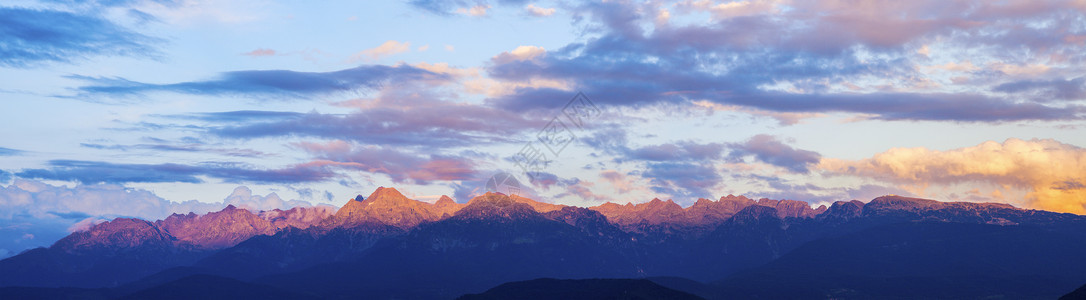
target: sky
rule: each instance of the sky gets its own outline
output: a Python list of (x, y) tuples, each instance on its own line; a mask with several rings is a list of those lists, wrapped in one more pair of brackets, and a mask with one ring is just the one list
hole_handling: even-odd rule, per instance
[(1025, 208), (1086, 214), (1086, 107), (1086, 1), (521, 1), (517, 0), (389, 1), (15, 0), (0, 4), (0, 209), (0, 258), (51, 243), (69, 233), (114, 217), (164, 218), (171, 213), (216, 211), (229, 204), (259, 210), (308, 205), (338, 205), (386, 185), (424, 202), (447, 194), (460, 203), (488, 190), (486, 182), (497, 174), (512, 174), (524, 194), (545, 202), (582, 206), (670, 199), (684, 206), (730, 194), (808, 201), (814, 205), (893, 194), (949, 201), (998, 202)]

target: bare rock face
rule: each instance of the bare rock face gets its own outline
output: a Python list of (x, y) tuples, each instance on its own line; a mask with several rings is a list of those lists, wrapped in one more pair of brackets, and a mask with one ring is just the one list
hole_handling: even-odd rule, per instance
[(671, 200), (663, 201), (657, 198), (655, 198), (648, 202), (636, 204), (628, 203), (625, 205), (620, 205), (612, 203), (607, 203), (594, 207), (589, 208), (597, 211), (606, 216), (609, 221), (621, 227), (627, 227), (639, 224), (649, 224), (653, 225), (666, 223), (677, 224), (684, 224), (688, 222), (683, 208)]
[(689, 222), (697, 224), (716, 224), (724, 221), (731, 217), (739, 211), (748, 206), (756, 204), (754, 201), (744, 196), (739, 196), (729, 195), (720, 198), (718, 202), (707, 199), (701, 198), (693, 205), (685, 209), (685, 213)]
[(275, 233), (275, 228), (268, 221), (245, 209), (239, 209), (230, 204), (223, 210), (202, 215), (189, 214), (184, 216), (175, 214), (164, 220), (158, 221), (154, 224), (183, 242), (187, 242), (202, 248), (214, 249), (232, 246), (244, 240), (257, 235), (266, 235)]
[(459, 220), (471, 219), (492, 220), (542, 219), (544, 217), (529, 204), (522, 202), (524, 198), (519, 201), (500, 193), (488, 192), (485, 194), (474, 198), (462, 209), (451, 218)]
[(446, 218), (454, 214), (465, 206), (467, 204), (457, 203), (451, 198), (443, 194), (434, 204), (437, 212), (442, 215), (442, 218)]
[(326, 208), (320, 207), (297, 207), (287, 211), (275, 210), (256, 213), (230, 205), (220, 211), (198, 216), (191, 213), (185, 215), (175, 214), (163, 220), (157, 221), (153, 224), (177, 239), (180, 243), (187, 243), (203, 249), (219, 249), (235, 245), (254, 236), (261, 235), (271, 235), (281, 229), (288, 227), (306, 228), (319, 223), (330, 214)]
[(757, 202), (744, 196), (727, 195), (716, 201), (702, 198), (697, 200), (693, 205), (685, 209), (670, 200), (666, 201), (655, 199), (646, 203), (621, 205), (613, 203), (607, 203), (591, 208), (606, 216), (609, 221), (627, 230), (643, 231), (644, 227), (659, 226), (710, 229), (728, 220), (741, 211), (751, 206), (756, 205), (773, 208), (779, 218), (812, 218), (827, 210), (827, 207), (811, 208), (807, 202), (791, 200), (774, 200), (763, 198)]
[(326, 218), (330, 216), (334, 213), (335, 209), (330, 206), (316, 206), (312, 207), (296, 207), (285, 211), (277, 209), (269, 211), (263, 211), (259, 213), (260, 217), (270, 222), (272, 226), (277, 229), (284, 229), (288, 227), (292, 227), (300, 229), (305, 229), (318, 224)]
[(853, 200), (849, 201), (835, 201), (825, 212), (818, 215), (818, 219), (829, 219), (848, 220), (856, 218), (861, 215), (865, 203), (858, 200)]
[(152, 223), (144, 220), (129, 218), (118, 218), (111, 221), (98, 224), (85, 231), (76, 232), (56, 242), (51, 248), (61, 250), (68, 253), (74, 253), (94, 251), (103, 251), (112, 252), (117, 250), (144, 247), (169, 247), (175, 242), (175, 238)]
[(335, 215), (325, 223), (325, 227), (349, 227), (368, 222), (378, 222), (406, 229), (414, 227), (422, 223), (439, 220), (451, 206), (444, 202), (445, 210), (440, 209), (433, 204), (407, 198), (394, 188), (379, 187), (367, 198), (357, 197), (351, 200), (338, 210)]
[(1057, 214), (1017, 208), (1009, 204), (995, 203), (951, 202), (942, 202), (934, 200), (889, 195), (876, 198), (863, 206), (863, 216), (886, 217), (919, 220), (953, 222), (980, 223), (1003, 225), (1012, 225), (1028, 223), (1037, 224), (1046, 224), (1059, 221), (1067, 217), (1062, 214)]
[(812, 218), (825, 211), (827, 208), (823, 206), (817, 209), (811, 208), (809, 203), (804, 201), (788, 200), (774, 200), (763, 198), (758, 200), (758, 205), (760, 205), (775, 208), (780, 218)]

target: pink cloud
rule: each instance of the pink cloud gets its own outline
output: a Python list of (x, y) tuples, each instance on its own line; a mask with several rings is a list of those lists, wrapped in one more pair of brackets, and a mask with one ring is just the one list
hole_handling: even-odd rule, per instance
[(427, 155), (417, 154), (399, 149), (394, 149), (372, 145), (357, 145), (348, 143), (344, 141), (334, 141), (326, 143), (318, 143), (302, 142), (294, 145), (299, 148), (308, 152), (317, 159), (304, 165), (314, 167), (335, 166), (341, 168), (359, 170), (371, 173), (378, 173), (388, 175), (395, 183), (410, 183), (425, 184), (431, 181), (443, 181), (464, 180), (474, 178), (478, 172), (475, 167), (475, 162), (467, 158), (438, 155)]
[(276, 50), (271, 49), (259, 48), (258, 49), (245, 53), (241, 54), (243, 55), (256, 57), (263, 56), (273, 56), (277, 54)]

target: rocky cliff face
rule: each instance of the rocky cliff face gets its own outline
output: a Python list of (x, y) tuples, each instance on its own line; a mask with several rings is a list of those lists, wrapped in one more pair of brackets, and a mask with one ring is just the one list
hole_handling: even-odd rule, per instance
[(727, 195), (716, 201), (702, 198), (697, 200), (693, 205), (684, 209), (671, 200), (663, 201), (657, 198), (645, 203), (620, 205), (613, 203), (607, 203), (591, 208), (606, 216), (609, 221), (631, 232), (647, 232), (661, 229), (656, 227), (667, 227), (673, 229), (689, 228), (694, 231), (710, 229), (731, 218), (740, 211), (748, 207), (755, 205), (773, 208), (779, 218), (812, 218), (826, 211), (828, 207), (811, 208), (807, 202), (791, 200), (773, 200), (765, 198), (755, 201), (744, 196)]
[(178, 240), (154, 224), (144, 220), (128, 218), (118, 218), (111, 221), (98, 224), (85, 231), (76, 232), (56, 242), (51, 248), (70, 253), (76, 253), (98, 251), (104, 251), (111, 252), (122, 249), (146, 247), (161, 248), (171, 246)]
[(764, 198), (758, 200), (757, 204), (760, 205), (775, 208), (779, 217), (784, 218), (811, 218), (826, 211), (828, 208), (824, 206), (821, 206), (817, 208), (811, 208), (810, 204), (804, 201), (788, 200), (775, 200)]
[(405, 229), (412, 228), (423, 223), (436, 221), (453, 214), (463, 206), (454, 202), (445, 195), (434, 204), (408, 198), (394, 188), (379, 187), (367, 199), (360, 196), (350, 200), (342, 207), (322, 226), (329, 227), (350, 227), (367, 222), (377, 222)]
[(543, 218), (541, 214), (533, 208), (531, 204), (523, 202), (527, 199), (522, 197), (518, 199), (499, 193), (486, 192), (488, 193), (474, 198), (462, 209), (455, 214), (452, 219), (459, 220), (475, 219), (480, 220), (503, 220), (526, 219), (539, 219)]
[(869, 217), (876, 217), (936, 221), (991, 224), (1004, 225), (1029, 224), (1049, 224), (1075, 217), (1071, 214), (1063, 214), (1041, 211), (1016, 208), (1008, 204), (994, 203), (950, 202), (942, 202), (934, 200), (896, 196), (882, 196), (874, 199), (863, 206), (862, 215)]
[(271, 235), (279, 230), (289, 226), (300, 228), (307, 228), (318, 223), (326, 217), (330, 215), (328, 209), (321, 207), (298, 207), (285, 211), (280, 210), (264, 211), (256, 213), (230, 205), (220, 211), (201, 215), (190, 213), (185, 215), (175, 214), (153, 224), (182, 243), (187, 243), (203, 249), (219, 249), (235, 245), (247, 239), (257, 235)]

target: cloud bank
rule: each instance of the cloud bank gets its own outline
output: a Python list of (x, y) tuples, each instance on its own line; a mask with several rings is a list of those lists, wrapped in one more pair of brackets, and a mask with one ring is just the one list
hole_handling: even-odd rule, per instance
[(1053, 211), (1086, 214), (1086, 159), (1086, 149), (1049, 139), (1038, 139), (1024, 140), (1012, 138), (1001, 143), (989, 141), (976, 146), (942, 151), (920, 148), (895, 148), (866, 159), (854, 161), (835, 159), (824, 159), (818, 164), (818, 168), (832, 173), (877, 178), (901, 183), (925, 185), (941, 185), (966, 182), (995, 184), (1000, 186), (1025, 189), (1029, 191), (1026, 197), (1028, 207)]

